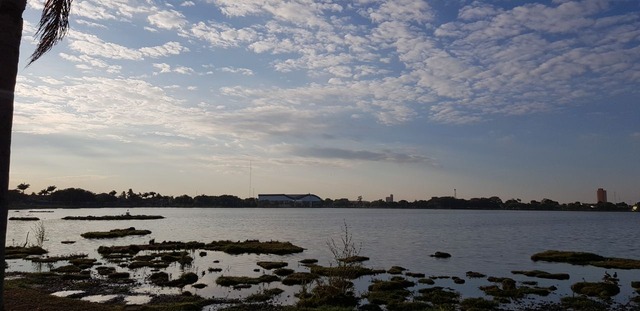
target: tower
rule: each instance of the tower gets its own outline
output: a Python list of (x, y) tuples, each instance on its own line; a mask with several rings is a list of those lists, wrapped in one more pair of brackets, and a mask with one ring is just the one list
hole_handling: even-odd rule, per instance
[(597, 191), (597, 203), (607, 203), (607, 191), (602, 188), (598, 188)]

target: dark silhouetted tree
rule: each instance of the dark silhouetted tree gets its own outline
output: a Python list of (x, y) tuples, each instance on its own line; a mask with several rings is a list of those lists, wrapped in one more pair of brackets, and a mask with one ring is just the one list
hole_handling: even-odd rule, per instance
[[(9, 181), (11, 140), (13, 117), (14, 97), (19, 61), (20, 46), (22, 35), (23, 22), (22, 15), (28, 0), (0, 0), (0, 263), (5, 262), (5, 252), (8, 209), (8, 191)], [(29, 65), (48, 51), (65, 36), (68, 28), (68, 19), (71, 0), (46, 0), (36, 35), (39, 42), (36, 49), (30, 58)], [(0, 310), (4, 310), (4, 279), (5, 273), (4, 269), (0, 269)]]

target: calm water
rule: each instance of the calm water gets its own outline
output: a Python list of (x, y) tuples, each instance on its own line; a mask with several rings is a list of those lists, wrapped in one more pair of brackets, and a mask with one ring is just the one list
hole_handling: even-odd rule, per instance
[[(93, 258), (101, 258), (95, 251), (101, 245), (123, 245), (135, 243), (147, 243), (152, 238), (158, 241), (198, 241), (259, 239), (289, 241), (306, 249), (303, 253), (288, 256), (256, 255), (233, 256), (218, 252), (209, 252), (204, 258), (194, 254), (195, 262), (188, 270), (204, 275), (199, 282), (210, 285), (200, 290), (185, 288), (204, 296), (229, 297), (241, 297), (258, 290), (258, 287), (239, 291), (216, 286), (215, 280), (219, 275), (256, 276), (264, 272), (254, 272), (256, 260), (286, 261), (294, 270), (307, 271), (296, 262), (305, 258), (317, 258), (322, 265), (330, 265), (332, 257), (326, 244), (331, 237), (339, 242), (346, 222), (356, 244), (361, 245), (361, 255), (372, 258), (364, 264), (369, 267), (387, 269), (395, 265), (428, 275), (460, 276), (468, 281), (465, 285), (456, 285), (448, 279), (437, 280), (436, 285), (453, 288), (467, 297), (483, 296), (477, 287), (490, 284), (484, 279), (466, 279), (465, 271), (477, 271), (491, 276), (510, 277), (518, 281), (538, 281), (541, 286), (555, 285), (560, 289), (548, 299), (558, 299), (558, 295), (570, 295), (570, 285), (583, 279), (590, 281), (600, 281), (606, 269), (546, 263), (535, 263), (530, 260), (531, 254), (550, 249), (592, 252), (605, 256), (640, 259), (640, 244), (638, 240), (639, 213), (540, 212), (520, 211), (391, 210), (387, 209), (235, 209), (213, 208), (209, 209), (145, 208), (129, 209), (132, 214), (164, 215), (166, 219), (137, 221), (77, 221), (61, 220), (63, 216), (124, 214), (128, 209), (111, 208), (107, 209), (56, 209), (51, 213), (10, 212), (10, 216), (36, 216), (43, 220), (48, 239), (43, 246), (53, 255), (64, 255), (74, 253), (86, 253)], [(80, 234), (89, 231), (102, 231), (129, 227), (152, 230), (152, 235), (142, 237), (130, 237), (108, 240), (89, 240), (81, 238)], [(9, 221), (7, 245), (23, 245), (27, 233), (35, 226), (34, 222)], [(510, 274), (511, 270), (533, 270), (571, 273), (570, 281), (545, 280)], [(619, 274), (622, 291), (616, 300), (625, 301), (634, 294), (630, 286), (630, 281), (640, 281), (640, 271), (608, 270)], [(50, 268), (20, 260), (9, 260), (9, 271), (23, 271), (46, 270)], [(167, 290), (141, 284), (139, 292), (159, 293)], [(449, 252), (453, 257), (443, 260), (429, 257), (437, 251)], [(143, 278), (151, 272), (141, 268), (135, 271), (137, 277)], [(206, 273), (208, 267), (225, 269), (222, 273)], [(290, 296), (297, 288), (287, 288), (279, 284), (270, 284), (287, 290)], [(358, 292), (366, 291), (366, 279), (358, 287)], [(175, 275), (181, 272), (178, 266), (168, 269)], [(76, 244), (61, 244), (65, 240), (75, 240)], [(283, 294), (282, 302), (291, 302)]]

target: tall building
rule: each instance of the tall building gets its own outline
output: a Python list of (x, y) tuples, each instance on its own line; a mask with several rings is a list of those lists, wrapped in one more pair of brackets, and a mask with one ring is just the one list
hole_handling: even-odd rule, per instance
[(597, 203), (607, 203), (607, 191), (602, 188), (598, 188), (597, 191)]
[(385, 198), (385, 202), (390, 203), (394, 202), (393, 194), (389, 194), (391, 195)]

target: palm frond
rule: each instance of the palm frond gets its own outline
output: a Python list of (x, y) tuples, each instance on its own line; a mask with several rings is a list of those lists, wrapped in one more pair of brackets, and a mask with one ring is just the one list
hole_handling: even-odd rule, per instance
[(69, 14), (72, 0), (46, 0), (37, 31), (35, 35), (38, 39), (38, 44), (35, 50), (31, 56), (27, 66), (34, 62), (39, 58), (46, 53), (56, 44), (63, 39), (67, 32), (69, 27)]

